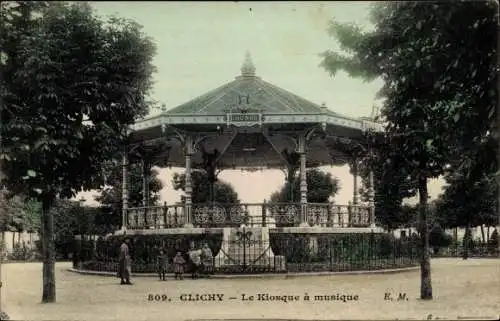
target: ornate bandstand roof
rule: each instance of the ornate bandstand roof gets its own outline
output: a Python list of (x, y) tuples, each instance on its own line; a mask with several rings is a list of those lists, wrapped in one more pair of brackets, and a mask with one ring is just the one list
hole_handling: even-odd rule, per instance
[(283, 167), (289, 160), (288, 155), (297, 149), (297, 135), (308, 135), (308, 158), (310, 166), (343, 163), (354, 145), (362, 145), (363, 132), (369, 129), (380, 131), (383, 126), (365, 118), (356, 119), (338, 114), (321, 105), (311, 102), (288, 91), (265, 81), (256, 75), (256, 70), (249, 53), (247, 53), (239, 75), (233, 80), (207, 93), (169, 110), (163, 110), (161, 114), (138, 121), (132, 126), (130, 137), (131, 144), (154, 153), (163, 165), (184, 166), (183, 147), (183, 137), (190, 134), (197, 143), (197, 153), (194, 157), (194, 166), (201, 165), (207, 153), (217, 153), (217, 164), (218, 168), (255, 167)]
[[(205, 94), (168, 111), (167, 114), (186, 114), (209, 115), (225, 115), (229, 110), (234, 109), (240, 110), (247, 108), (259, 112), (289, 115), (302, 114), (320, 114), (324, 113), (323, 108), (319, 105), (302, 98), (292, 93), (263, 80), (255, 75), (255, 69), (250, 56), (247, 52), (245, 60), (241, 69), (241, 75), (237, 77), (232, 81), (217, 88)], [(326, 112), (336, 115), (336, 114), (326, 109)]]

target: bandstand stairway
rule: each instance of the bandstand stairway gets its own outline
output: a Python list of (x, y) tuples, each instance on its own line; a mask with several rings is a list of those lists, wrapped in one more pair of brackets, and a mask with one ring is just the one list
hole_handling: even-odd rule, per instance
[(215, 260), (216, 267), (223, 268), (229, 268), (236, 271), (285, 271), (284, 258), (280, 256), (275, 256), (270, 246), (269, 237), (269, 229), (264, 227), (252, 228), (243, 227), (245, 228), (224, 228), (223, 240), (221, 249)]

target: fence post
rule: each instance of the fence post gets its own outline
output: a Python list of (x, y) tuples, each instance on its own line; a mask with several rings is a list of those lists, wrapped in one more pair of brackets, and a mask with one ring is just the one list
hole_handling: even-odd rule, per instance
[(249, 215), (248, 206), (246, 203), (244, 206), (244, 225), (247, 226), (249, 225)]
[(331, 201), (327, 205), (327, 222), (326, 226), (329, 227), (333, 227), (332, 211)]

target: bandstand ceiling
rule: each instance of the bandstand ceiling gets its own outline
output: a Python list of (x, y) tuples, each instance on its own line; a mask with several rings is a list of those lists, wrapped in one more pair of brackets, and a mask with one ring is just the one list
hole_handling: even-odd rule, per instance
[(381, 131), (381, 125), (366, 119), (355, 119), (338, 114), (325, 107), (309, 101), (279, 87), (269, 83), (256, 76), (255, 68), (248, 53), (239, 74), (234, 80), (159, 115), (136, 122), (131, 129), (130, 144), (139, 151), (148, 151), (153, 154), (157, 165), (165, 166), (184, 167), (185, 161), (182, 136), (191, 135), (197, 142), (197, 150), (193, 158), (194, 167), (202, 167), (205, 153), (217, 153), (217, 168), (265, 167), (273, 168), (286, 166), (286, 154), (294, 152), (297, 147), (296, 135), (309, 131), (313, 128), (322, 128), (313, 135), (309, 135), (307, 158), (309, 167), (324, 165), (345, 163), (351, 156), (354, 146), (362, 144), (363, 132), (369, 128)]

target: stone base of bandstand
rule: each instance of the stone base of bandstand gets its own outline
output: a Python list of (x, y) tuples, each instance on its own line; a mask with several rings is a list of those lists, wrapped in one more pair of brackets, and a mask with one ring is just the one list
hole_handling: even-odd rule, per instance
[[(270, 245), (269, 236), (269, 227), (247, 227), (243, 226), (239, 228), (223, 228), (223, 239), (221, 249), (215, 259), (215, 268), (238, 266), (245, 264), (257, 267), (261, 267), (269, 270), (273, 270), (277, 272), (281, 272), (286, 270), (286, 260), (284, 256), (275, 256)], [(246, 242), (238, 241), (238, 232), (251, 232), (248, 242), (252, 250), (247, 250), (242, 247), (247, 246)]]

